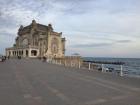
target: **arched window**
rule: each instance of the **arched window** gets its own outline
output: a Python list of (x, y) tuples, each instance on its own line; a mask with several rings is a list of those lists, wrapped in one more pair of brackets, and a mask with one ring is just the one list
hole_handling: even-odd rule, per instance
[(35, 50), (31, 50), (31, 55), (33, 56), (37, 56), (37, 51)]

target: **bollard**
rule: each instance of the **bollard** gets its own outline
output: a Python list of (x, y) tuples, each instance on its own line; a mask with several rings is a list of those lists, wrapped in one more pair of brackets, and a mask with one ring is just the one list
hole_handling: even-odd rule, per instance
[(120, 76), (123, 76), (123, 68), (121, 64)]
[(91, 63), (89, 61), (89, 71), (91, 67)]

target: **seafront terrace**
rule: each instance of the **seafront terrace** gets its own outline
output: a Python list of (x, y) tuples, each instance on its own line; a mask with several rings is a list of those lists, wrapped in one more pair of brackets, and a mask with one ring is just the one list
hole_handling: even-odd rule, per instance
[(9, 59), (4, 62), (0, 62), (0, 105), (140, 105), (140, 79), (136, 78), (123, 77), (112, 74), (106, 73), (102, 73), (94, 70), (74, 68), (68, 67), (62, 65), (58, 65), (45, 62), (40, 61), (42, 60), (34, 59), (20, 59), (22, 60), (14, 59)]

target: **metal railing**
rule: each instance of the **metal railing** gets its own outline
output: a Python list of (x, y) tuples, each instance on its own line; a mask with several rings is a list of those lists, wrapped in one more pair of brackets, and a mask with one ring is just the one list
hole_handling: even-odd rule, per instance
[[(95, 61), (81, 61), (83, 62), (79, 61), (75, 62), (68, 60), (70, 61), (63, 59), (51, 59), (49, 60), (48, 58), (47, 62), (59, 65), (62, 65), (66, 67), (73, 67), (81, 69), (95, 70), (103, 72), (113, 72), (119, 74), (120, 76), (124, 76), (123, 69), (123, 67), (124, 63), (122, 62), (103, 62), (99, 61), (101, 62)], [(111, 70), (108, 66), (107, 68), (107, 65), (113, 65), (118, 66), (115, 68), (117, 68), (116, 70), (114, 69)]]

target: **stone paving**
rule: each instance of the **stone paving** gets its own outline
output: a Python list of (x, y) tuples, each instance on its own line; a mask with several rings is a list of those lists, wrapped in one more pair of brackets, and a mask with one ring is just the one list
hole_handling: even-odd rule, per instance
[(11, 59), (4, 62), (0, 62), (0, 105), (140, 105), (140, 79), (136, 78), (121, 77), (119, 76), (106, 73), (96, 72), (98, 71), (91, 71), (84, 69), (78, 69), (66, 67), (58, 65), (50, 64), (33, 59), (34, 60), (26, 59), (17, 60), (15, 59)]

